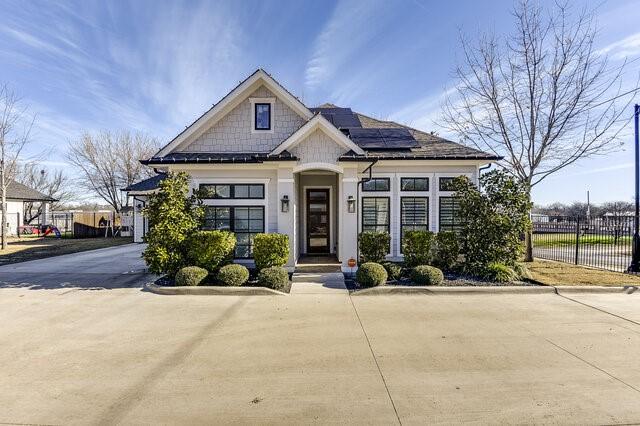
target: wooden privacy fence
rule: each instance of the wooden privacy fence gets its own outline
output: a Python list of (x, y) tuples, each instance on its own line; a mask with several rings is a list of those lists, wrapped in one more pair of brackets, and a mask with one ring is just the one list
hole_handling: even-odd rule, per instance
[(71, 236), (75, 238), (89, 238), (119, 236), (128, 236), (132, 235), (132, 230), (133, 221), (130, 213), (118, 213), (111, 211), (91, 211), (89, 212), (52, 212), (48, 214), (45, 223), (39, 225), (51, 225), (57, 228), (63, 236)]

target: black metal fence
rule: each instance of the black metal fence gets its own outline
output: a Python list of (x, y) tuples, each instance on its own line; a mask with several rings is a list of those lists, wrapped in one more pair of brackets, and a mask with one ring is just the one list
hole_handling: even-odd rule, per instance
[(570, 263), (620, 272), (625, 272), (631, 263), (634, 226), (634, 217), (600, 217), (596, 218), (555, 216), (533, 216), (533, 245), (534, 257)]

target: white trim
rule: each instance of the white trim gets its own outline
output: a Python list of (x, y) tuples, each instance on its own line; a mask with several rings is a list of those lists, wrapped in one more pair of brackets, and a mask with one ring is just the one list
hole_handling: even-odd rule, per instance
[(335, 227), (335, 209), (333, 195), (333, 186), (329, 185), (303, 185), (303, 203), (302, 207), (303, 219), (302, 224), (303, 248), (304, 254), (308, 254), (307, 239), (307, 189), (329, 189), (329, 250), (330, 254), (334, 254), (335, 252), (334, 225)]
[[(274, 107), (276, 98), (272, 97), (266, 98), (258, 98), (250, 97), (249, 100), (251, 107), (250, 106), (251, 116), (251, 134), (270, 134), (274, 133)], [(269, 125), (269, 129), (255, 129), (255, 103), (267, 104), (271, 105), (270, 106), (269, 117), (270, 121)]]
[(346, 149), (351, 150), (360, 155), (364, 154), (363, 150), (341, 132), (323, 116), (321, 114), (317, 114), (300, 128), (286, 139), (271, 152), (271, 154), (279, 154), (286, 150), (293, 148), (316, 130), (321, 130), (335, 142)]
[[(437, 207), (437, 203), (434, 202), (434, 182), (436, 173), (432, 172), (402, 172), (404, 173), (395, 173), (396, 189), (394, 197), (398, 211), (396, 252), (399, 259), (404, 259), (404, 256), (401, 252), (401, 245), (402, 241), (401, 236), (401, 223), (402, 219), (401, 212), (401, 197), (423, 197), (428, 198), (429, 217), (428, 218), (428, 229), (432, 232), (436, 232), (434, 217), (434, 212)], [(428, 191), (401, 191), (401, 178), (407, 178), (418, 177), (424, 177), (429, 178), (429, 187)]]
[(343, 173), (343, 169), (339, 166), (334, 164), (318, 162), (314, 162), (312, 163), (307, 163), (296, 166), (293, 169), (293, 173), (298, 173), (309, 170), (326, 170), (331, 171), (337, 173)]
[(342, 181), (345, 182), (349, 182), (354, 183), (352, 182), (357, 182), (360, 180), (356, 178), (343, 178)]
[(262, 84), (294, 111), (302, 117), (308, 120), (313, 117), (313, 113), (299, 100), (287, 91), (274, 79), (262, 69), (258, 69), (248, 78), (229, 93), (212, 108), (200, 117), (172, 140), (172, 141), (156, 153), (155, 156), (164, 156), (170, 153), (182, 144), (193, 140), (203, 133), (239, 104), (244, 98), (248, 94), (254, 91)]
[(294, 179), (288, 178), (279, 178), (278, 181), (280, 183), (294, 183), (295, 181)]

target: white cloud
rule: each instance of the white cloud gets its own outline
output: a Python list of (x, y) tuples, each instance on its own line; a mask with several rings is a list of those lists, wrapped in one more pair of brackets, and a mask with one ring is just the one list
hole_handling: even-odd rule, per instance
[(608, 45), (598, 51), (599, 54), (609, 54), (612, 59), (621, 60), (635, 56), (640, 54), (640, 32), (631, 35)]
[(412, 102), (402, 107), (390, 115), (391, 120), (402, 123), (421, 130), (427, 131), (434, 130), (435, 122), (439, 119), (443, 102), (450, 96), (456, 93), (456, 88), (452, 86), (448, 89), (431, 94)]

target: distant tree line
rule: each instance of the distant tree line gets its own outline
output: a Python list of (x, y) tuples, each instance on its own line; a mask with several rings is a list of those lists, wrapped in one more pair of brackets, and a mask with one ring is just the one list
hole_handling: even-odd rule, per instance
[(584, 202), (575, 202), (568, 204), (558, 202), (545, 206), (534, 206), (533, 211), (534, 214), (541, 214), (549, 216), (561, 216), (580, 217), (587, 218), (587, 211), (591, 217), (600, 217), (611, 216), (615, 217), (628, 216), (634, 214), (635, 210), (634, 203), (626, 201), (615, 201), (594, 205), (595, 204), (588, 205)]

